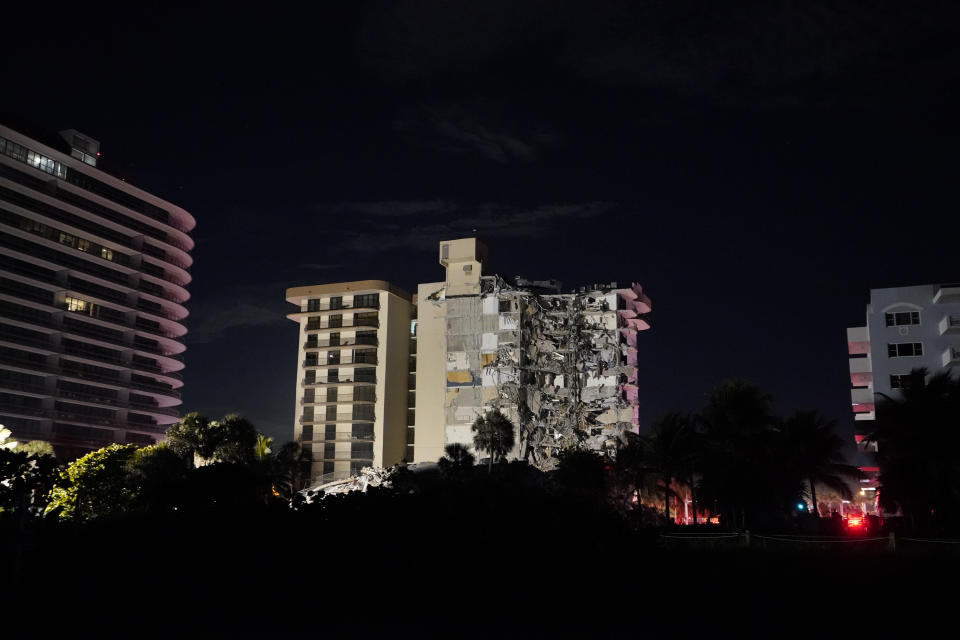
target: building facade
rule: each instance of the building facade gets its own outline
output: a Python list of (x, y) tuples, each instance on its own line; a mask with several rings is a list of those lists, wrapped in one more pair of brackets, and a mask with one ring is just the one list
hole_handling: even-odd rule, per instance
[(299, 338), (294, 439), (301, 443), (311, 462), (311, 474), (315, 481), (338, 480), (354, 475), (364, 466), (385, 467), (400, 462), (407, 455), (408, 409), (410, 405), (411, 335), (415, 311), (411, 295), (387, 282), (372, 280), (289, 288), (285, 299), (299, 309), (286, 317), (299, 323)]
[(18, 440), (42, 439), (52, 443), (59, 456), (71, 458), (114, 441), (148, 444), (161, 438), (168, 425), (178, 420), (182, 379), (187, 292), (195, 220), (188, 212), (98, 169), (99, 143), (75, 130), (62, 131), (59, 138), (44, 143), (0, 125), (0, 419)]
[(876, 419), (879, 393), (896, 399), (903, 381), (916, 368), (926, 368), (930, 375), (960, 366), (960, 284), (936, 284), (871, 290), (865, 325), (847, 329), (851, 392), (851, 405), (857, 424), (856, 435), (862, 468), (868, 479), (862, 489), (866, 492), (876, 491), (875, 444), (867, 443), (864, 438), (872, 428), (872, 421)]
[(488, 249), (474, 237), (440, 242), (440, 264), (446, 269), (445, 281), (418, 285), (414, 462), (434, 462), (443, 455), (445, 445), (460, 443), (472, 448), (472, 424), (477, 417), (496, 407), (517, 426), (516, 446), (509, 457), (526, 459), (544, 470), (554, 467), (557, 451), (567, 447), (584, 447), (596, 451), (614, 450), (627, 432), (638, 430), (636, 363), (638, 332), (650, 328), (642, 316), (652, 309), (639, 284), (619, 289), (616, 284), (587, 286), (573, 293), (561, 293), (557, 281), (528, 281), (518, 278), (511, 284), (499, 276), (482, 274)]

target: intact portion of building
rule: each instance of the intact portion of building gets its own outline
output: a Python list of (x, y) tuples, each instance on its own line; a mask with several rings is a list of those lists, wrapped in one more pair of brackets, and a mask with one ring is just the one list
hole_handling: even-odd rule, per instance
[(871, 290), (865, 326), (848, 328), (847, 333), (851, 386), (851, 404), (857, 424), (856, 437), (864, 471), (870, 479), (862, 486), (865, 492), (876, 491), (875, 445), (867, 443), (864, 438), (871, 429), (871, 421), (876, 419), (878, 394), (896, 398), (900, 393), (899, 389), (912, 370), (923, 367), (931, 375), (960, 365), (960, 284), (936, 284)]
[(407, 453), (411, 330), (414, 308), (410, 294), (385, 281), (370, 280), (290, 288), (285, 299), (299, 308), (286, 317), (299, 323), (300, 330), (297, 372), (297, 409), (293, 435), (311, 459), (313, 479), (323, 481), (341, 479), (357, 473), (364, 466), (385, 467), (400, 462)]
[(441, 242), (439, 263), (447, 269), (445, 281), (419, 285), (415, 424), (415, 462), (433, 462), (442, 456), (445, 445), (459, 443), (472, 447), (474, 419), (495, 407), (504, 412), (518, 428), (516, 446), (510, 457), (528, 459), (544, 470), (553, 467), (557, 450), (578, 445), (597, 451), (614, 450), (626, 430), (636, 431), (638, 423), (636, 374), (637, 332), (650, 327), (640, 316), (650, 311), (650, 302), (638, 285), (619, 289), (616, 284), (587, 286), (574, 293), (561, 294), (557, 281), (526, 281), (518, 278), (512, 285), (495, 275), (482, 275), (487, 248), (474, 238)]
[(187, 292), (195, 219), (186, 211), (97, 169), (100, 143), (74, 130), (62, 131), (59, 138), (42, 142), (0, 125), (0, 423), (8, 426), (17, 440), (39, 439), (51, 442), (59, 456), (72, 458), (112, 442), (154, 443), (178, 417), (182, 379)]

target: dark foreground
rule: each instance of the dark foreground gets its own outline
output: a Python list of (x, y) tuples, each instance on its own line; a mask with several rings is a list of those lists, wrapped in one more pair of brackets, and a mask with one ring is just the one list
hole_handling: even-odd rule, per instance
[(376, 496), (342, 502), (335, 508), (293, 512), (269, 508), (252, 512), (157, 516), (138, 515), (82, 526), (48, 525), (32, 531), (20, 547), (9, 529), (4, 543), (4, 629), (24, 628), (16, 637), (46, 636), (64, 629), (83, 634), (136, 636), (160, 633), (257, 636), (376, 637), (639, 637), (654, 633), (685, 637), (857, 636), (872, 631), (885, 636), (908, 624), (917, 633), (955, 615), (954, 580), (960, 568), (960, 550), (916, 548), (887, 552), (882, 545), (853, 545), (830, 550), (713, 549), (665, 548), (657, 531), (632, 531), (610, 514), (581, 505), (559, 514), (543, 504), (498, 513), (494, 503), (477, 509), (451, 508), (442, 513), (424, 513), (411, 504), (408, 513), (370, 507)]

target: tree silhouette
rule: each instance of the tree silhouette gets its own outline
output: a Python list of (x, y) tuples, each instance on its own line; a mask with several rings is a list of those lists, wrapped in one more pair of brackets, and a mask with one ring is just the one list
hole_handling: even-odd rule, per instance
[(676, 479), (692, 485), (693, 471), (699, 450), (695, 437), (694, 422), (690, 416), (678, 413), (670, 413), (653, 424), (650, 432), (642, 440), (643, 457), (648, 468), (656, 470), (661, 477), (663, 483), (664, 513), (668, 523), (670, 519), (669, 499), (672, 493), (671, 485)]
[(846, 463), (843, 453), (844, 441), (834, 432), (835, 422), (827, 420), (815, 411), (798, 411), (791, 417), (784, 421), (780, 429), (783, 439), (784, 458), (808, 484), (812, 503), (813, 514), (819, 518), (816, 484), (821, 484), (836, 492), (845, 499), (852, 499), (852, 493), (846, 479), (858, 479), (861, 474), (857, 468)]
[(438, 460), (438, 465), (442, 471), (456, 473), (469, 471), (473, 466), (475, 462), (475, 456), (470, 452), (468, 447), (462, 444), (454, 443), (446, 446), (444, 450), (446, 455)]
[(929, 376), (926, 368), (913, 369), (900, 391), (899, 398), (881, 394), (874, 430), (867, 439), (878, 444), (879, 500), (885, 511), (894, 512), (899, 506), (915, 525), (921, 526), (934, 522), (956, 525), (960, 519), (960, 485), (957, 481), (960, 465), (956, 452), (960, 442), (958, 419), (960, 415), (960, 380), (953, 379), (948, 371)]
[(502, 458), (513, 449), (515, 441), (514, 434), (514, 426), (507, 416), (497, 409), (489, 410), (484, 416), (478, 416), (471, 428), (474, 435), (473, 441), (475, 449), (487, 452), (489, 456), (489, 464), (488, 473), (492, 473), (492, 468), (495, 458)]

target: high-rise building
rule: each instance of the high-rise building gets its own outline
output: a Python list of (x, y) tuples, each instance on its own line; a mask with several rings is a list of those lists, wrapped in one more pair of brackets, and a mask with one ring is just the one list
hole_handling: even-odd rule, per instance
[(877, 415), (877, 398), (883, 395), (896, 398), (904, 381), (914, 368), (926, 368), (929, 375), (960, 366), (960, 284), (937, 284), (870, 290), (870, 304), (866, 308), (866, 325), (847, 329), (851, 389), (851, 404), (857, 423), (856, 436), (863, 470), (869, 479), (862, 488), (864, 492), (874, 491), (876, 487), (875, 445), (864, 441)]
[(289, 288), (285, 299), (299, 308), (286, 317), (299, 323), (299, 339), (294, 436), (311, 460), (313, 479), (323, 481), (346, 478), (366, 466), (385, 467), (403, 461), (407, 446), (411, 342), (414, 308), (410, 294), (387, 282), (371, 280)]
[(111, 442), (152, 443), (161, 437), (167, 426), (177, 420), (182, 378), (186, 308), (194, 219), (188, 212), (98, 169), (99, 142), (72, 129), (43, 142), (0, 125), (0, 419), (18, 440), (39, 439), (51, 442), (59, 455), (69, 458)]
[(516, 447), (509, 457), (528, 459), (543, 470), (555, 465), (557, 451), (573, 445), (600, 452), (615, 450), (625, 431), (637, 431), (637, 333), (650, 327), (641, 316), (651, 311), (650, 302), (638, 285), (620, 289), (615, 283), (594, 285), (563, 294), (557, 281), (528, 281), (517, 277), (511, 285), (499, 276), (482, 274), (487, 248), (474, 238), (440, 242), (440, 263), (446, 270), (445, 281), (418, 285), (414, 462), (434, 461), (443, 455), (445, 445), (460, 443), (472, 448), (472, 422), (492, 408), (500, 409), (517, 427)]

